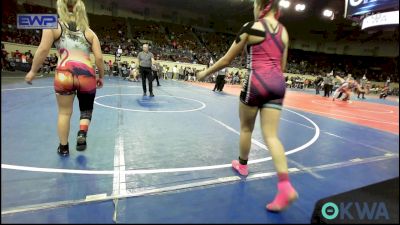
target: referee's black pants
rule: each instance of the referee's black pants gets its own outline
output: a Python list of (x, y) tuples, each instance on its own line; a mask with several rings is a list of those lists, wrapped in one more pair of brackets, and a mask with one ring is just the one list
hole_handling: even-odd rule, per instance
[(217, 90), (218, 91), (222, 91), (223, 86), (224, 82), (223, 84), (225, 76), (219, 75), (216, 77), (216, 81), (213, 91)]
[(324, 97), (329, 97), (332, 89), (333, 85), (325, 84), (324, 85)]
[(222, 76), (221, 76), (219, 85), (218, 89), (220, 89), (218, 90), (222, 92), (223, 89), (225, 84), (225, 75), (224, 75)]
[(148, 81), (149, 89), (150, 93), (153, 93), (152, 82), (153, 81), (152, 74), (152, 70), (149, 66), (149, 68), (145, 67), (140, 67), (140, 71), (142, 80), (143, 92), (145, 93), (147, 92), (146, 83), (146, 78)]

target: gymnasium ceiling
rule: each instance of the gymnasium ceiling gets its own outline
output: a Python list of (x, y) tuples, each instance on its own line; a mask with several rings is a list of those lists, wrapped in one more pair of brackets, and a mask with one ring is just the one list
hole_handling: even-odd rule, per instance
[[(179, 9), (203, 14), (216, 15), (224, 17), (235, 16), (252, 16), (253, 0), (118, 0), (118, 5), (123, 7), (134, 8), (136, 4), (152, 4), (167, 7), (171, 7), (171, 9)], [(307, 6), (306, 15), (320, 15), (325, 8), (329, 8), (342, 16), (344, 11), (345, 0), (290, 0), (293, 6), (297, 3), (305, 3)], [(285, 15), (288, 16), (297, 16), (292, 13)]]

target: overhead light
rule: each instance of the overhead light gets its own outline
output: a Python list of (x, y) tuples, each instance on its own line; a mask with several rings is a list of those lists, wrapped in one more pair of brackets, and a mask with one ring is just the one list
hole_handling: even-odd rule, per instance
[(295, 10), (300, 12), (305, 10), (306, 7), (305, 4), (298, 4), (295, 6)]
[(284, 8), (289, 8), (291, 3), (290, 1), (286, 0), (280, 0), (279, 5)]
[(328, 9), (326, 9), (323, 11), (323, 15), (326, 17), (332, 17), (333, 15), (333, 11)]

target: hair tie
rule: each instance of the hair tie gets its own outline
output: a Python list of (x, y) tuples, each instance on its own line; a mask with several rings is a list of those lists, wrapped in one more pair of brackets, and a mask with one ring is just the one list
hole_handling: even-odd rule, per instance
[(265, 7), (262, 11), (259, 17), (259, 19), (261, 19), (270, 11), (273, 4), (274, 0), (270, 0), (270, 1)]
[(275, 19), (279, 20), (278, 19), (280, 18), (281, 14), (279, 8), (275, 13), (274, 17), (275, 15)]

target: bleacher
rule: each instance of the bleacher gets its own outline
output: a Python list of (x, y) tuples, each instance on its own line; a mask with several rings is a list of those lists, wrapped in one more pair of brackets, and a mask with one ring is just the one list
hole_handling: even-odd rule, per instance
[[(235, 39), (235, 35), (223, 33), (199, 31), (187, 26), (163, 22), (147, 21), (137, 19), (88, 14), (90, 26), (97, 34), (101, 42), (103, 53), (113, 54), (120, 45), (123, 50), (123, 56), (136, 56), (141, 49), (141, 40), (147, 40), (152, 42), (151, 49), (158, 59), (189, 63), (195, 62), (199, 64), (207, 65), (212, 57), (214, 62), (223, 56)], [(369, 57), (334, 55), (290, 49), (289, 53), (287, 70), (289, 73), (315, 75), (322, 74), (334, 70), (336, 74), (343, 75), (351, 72), (356, 78), (366, 74), (370, 80), (381, 81), (390, 77), (393, 82), (398, 82), (397, 62), (398, 58)], [(36, 45), (40, 44), (41, 30), (16, 30), (16, 13), (56, 13), (55, 9), (25, 3), (19, 6), (16, 0), (11, 0), (6, 3), (2, 2), (3, 9), (2, 26), (2, 41), (23, 44)], [(243, 67), (245, 59), (240, 54), (231, 65), (237, 67)], [(128, 35), (128, 25), (131, 29)], [(10, 10), (16, 8), (17, 10)]]

